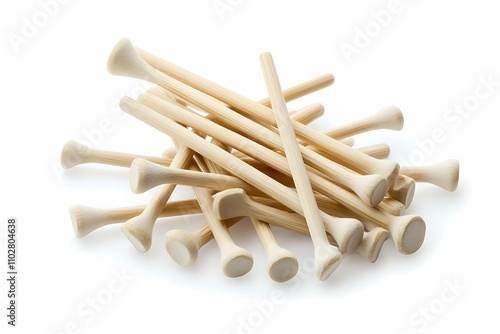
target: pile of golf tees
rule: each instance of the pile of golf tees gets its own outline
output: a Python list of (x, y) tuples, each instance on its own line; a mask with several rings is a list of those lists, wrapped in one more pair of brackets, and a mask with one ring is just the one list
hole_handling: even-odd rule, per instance
[[(154, 188), (150, 202), (144, 206), (110, 209), (99, 209), (78, 205), (71, 207), (70, 214), (77, 237), (82, 237), (105, 225), (121, 223), (121, 230), (140, 253), (150, 250), (154, 225), (158, 218), (203, 213), (207, 224), (193, 232), (173, 228), (165, 234), (165, 247), (172, 260), (185, 267), (195, 262), (200, 248), (214, 238), (220, 250), (222, 270), (227, 277), (239, 277), (250, 271), (253, 265), (252, 253), (234, 244), (228, 229), (239, 222), (252, 225), (266, 252), (268, 274), (274, 281), (283, 282), (292, 278), (298, 271), (298, 259), (289, 251), (279, 246), (270, 227), (274, 225), (310, 236), (314, 247), (315, 270), (318, 280), (326, 280), (348, 254), (357, 253), (371, 262), (375, 262), (385, 241), (391, 238), (398, 251), (410, 255), (421, 248), (427, 227), (420, 216), (402, 214), (412, 201), (416, 182), (431, 183), (452, 192), (458, 185), (459, 164), (457, 160), (448, 160), (436, 165), (423, 167), (400, 167), (397, 163), (385, 159), (389, 154), (389, 145), (381, 144), (354, 149), (352, 136), (374, 129), (401, 130), (404, 118), (397, 107), (389, 106), (367, 118), (324, 131), (317, 131), (306, 125), (323, 114), (323, 106), (314, 104), (289, 113), (285, 103), (331, 85), (334, 79), (330, 73), (282, 91), (271, 54), (267, 53), (260, 55), (260, 63), (269, 98), (259, 101), (252, 100), (133, 46), (126, 38), (116, 44), (108, 59), (108, 70), (113, 75), (133, 77), (152, 82), (156, 85), (136, 99), (123, 97), (119, 106), (126, 112), (171, 137), (176, 147), (167, 148), (161, 158), (93, 149), (70, 140), (62, 150), (61, 163), (65, 169), (84, 163), (100, 163), (130, 168), (130, 186), (135, 194)], [(175, 201), (168, 200), (177, 185), (192, 186), (196, 199)]]

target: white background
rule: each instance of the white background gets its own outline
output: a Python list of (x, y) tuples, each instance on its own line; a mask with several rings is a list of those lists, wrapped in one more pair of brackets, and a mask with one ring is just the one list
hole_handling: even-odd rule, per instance
[[(499, 286), (497, 247), (499, 231), (496, 166), (500, 99), (500, 56), (498, 11), (492, 0), (458, 1), (403, 0), (384, 28), (377, 24), (372, 13), (387, 9), (391, 1), (232, 1), (232, 9), (219, 16), (211, 0), (183, 1), (67, 1), (44, 23), (39, 2), (31, 1), (2, 2), (0, 10), (1, 38), (1, 221), (11, 216), (18, 217), (19, 274), (18, 327), (7, 332), (54, 333), (162, 332), (243, 333), (301, 332), (388, 333), (498, 332)], [(392, 146), (391, 160), (430, 164), (454, 157), (461, 162), (461, 184), (455, 193), (420, 184), (409, 213), (422, 215), (427, 223), (426, 241), (420, 250), (410, 257), (399, 254), (388, 240), (377, 263), (371, 265), (355, 255), (348, 257), (327, 281), (319, 283), (306, 266), (294, 281), (279, 285), (267, 278), (264, 253), (254, 232), (242, 223), (233, 230), (234, 241), (253, 252), (255, 263), (250, 274), (235, 280), (222, 275), (218, 250), (213, 242), (203, 249), (194, 267), (179, 267), (167, 255), (163, 246), (164, 233), (171, 228), (194, 230), (203, 224), (202, 216), (160, 220), (155, 228), (152, 250), (139, 255), (116, 226), (108, 226), (80, 240), (74, 236), (68, 210), (74, 203), (106, 208), (145, 204), (153, 192), (136, 195), (129, 190), (127, 169), (85, 164), (63, 173), (57, 168), (61, 147), (70, 139), (82, 140), (104, 120), (112, 121), (111, 130), (94, 138), (96, 148), (156, 155), (172, 144), (168, 137), (116, 110), (116, 101), (123, 95), (136, 96), (144, 85), (139, 81), (110, 75), (106, 70), (107, 57), (115, 43), (125, 36), (138, 46), (257, 100), (267, 95), (258, 60), (260, 52), (272, 51), (284, 88), (331, 71), (337, 80), (333, 86), (290, 104), (292, 110), (316, 101), (325, 104), (326, 116), (310, 125), (320, 130), (368, 115), (391, 103), (401, 107), (406, 119), (402, 132), (378, 131), (358, 137), (357, 146), (386, 142)], [(313, 254), (310, 239), (276, 229), (278, 241), (296, 254), (301, 264)], [(488, 97), (480, 101), (466, 117), (446, 113), (448, 109), (472, 100), (482, 77), (498, 82)], [(86, 303), (96, 296), (104, 297), (115, 272), (125, 271), (132, 278), (94, 315)], [(353, 44), (359, 30), (370, 28), (372, 37), (350, 57), (344, 56), (340, 45)], [(44, 25), (15, 48), (8, 37), (21, 36), (25, 18), (33, 23), (33, 15)], [(1, 279), (2, 333), (6, 327), (6, 280)], [(432, 131), (441, 128), (446, 138), (440, 143), (428, 144)], [(2, 268), (6, 262), (6, 228), (1, 230)], [(190, 189), (179, 188), (172, 198), (193, 198)], [(268, 306), (273, 294), (281, 295), (280, 303)], [(446, 291), (448, 284), (460, 284), (459, 292)], [(427, 142), (425, 155), (416, 143)], [(258, 311), (261, 304), (267, 305), (267, 311)]]

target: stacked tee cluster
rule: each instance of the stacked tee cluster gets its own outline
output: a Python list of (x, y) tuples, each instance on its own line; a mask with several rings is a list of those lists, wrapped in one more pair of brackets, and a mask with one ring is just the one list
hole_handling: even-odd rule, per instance
[[(298, 261), (292, 253), (278, 245), (269, 224), (310, 235), (313, 244), (317, 278), (326, 280), (347, 255), (355, 252), (372, 262), (377, 259), (384, 241), (391, 238), (401, 254), (412, 254), (422, 246), (426, 228), (421, 216), (402, 214), (413, 199), (416, 181), (432, 183), (452, 192), (457, 188), (459, 166), (457, 160), (447, 160), (437, 165), (424, 167), (403, 167), (387, 159), (390, 150), (387, 144), (379, 144), (362, 148), (352, 148), (354, 141), (351, 136), (374, 129), (401, 130), (404, 118), (397, 107), (389, 106), (367, 118), (324, 131), (314, 130), (306, 124), (322, 115), (324, 110), (320, 104), (314, 104), (289, 113), (285, 103), (333, 84), (333, 75), (327, 74), (282, 91), (272, 57), (269, 53), (262, 54), (259, 60), (270, 98), (258, 102), (252, 100), (133, 46), (126, 38), (117, 43), (109, 58), (108, 69), (112, 74), (147, 80), (157, 85), (134, 100), (124, 96), (120, 105), (123, 110), (171, 137), (176, 146), (166, 150), (161, 158), (92, 149), (72, 141), (65, 145), (62, 152), (62, 165), (67, 169), (83, 163), (103, 163), (130, 168), (130, 184), (133, 192), (140, 193), (155, 187), (154, 194), (147, 206), (115, 209), (99, 209), (73, 205), (70, 211), (76, 235), (82, 237), (104, 225), (122, 223), (121, 230), (140, 253), (150, 249), (154, 224), (159, 217), (204, 213), (206, 225), (194, 232), (176, 229), (168, 231), (165, 238), (165, 247), (172, 258), (181, 265), (191, 265), (196, 261), (199, 249), (214, 238), (221, 251), (223, 273), (231, 278), (241, 276), (252, 270), (253, 255), (234, 243), (227, 229), (247, 216), (266, 250), (269, 276), (275, 281), (283, 282), (292, 278), (298, 271)], [(196, 199), (184, 201), (168, 201), (176, 185), (192, 186)]]

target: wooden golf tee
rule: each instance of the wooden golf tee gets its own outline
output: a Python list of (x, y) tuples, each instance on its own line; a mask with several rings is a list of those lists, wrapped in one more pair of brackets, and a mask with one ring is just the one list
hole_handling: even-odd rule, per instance
[[(145, 76), (143, 65), (138, 63), (138, 59), (146, 62), (158, 70), (195, 89), (212, 96), (243, 113), (250, 118), (256, 118), (263, 122), (276, 125), (273, 112), (264, 105), (245, 97), (174, 64), (146, 52), (138, 48), (134, 48), (128, 39), (122, 39), (117, 44), (110, 57), (111, 65), (108, 69), (111, 73), (118, 75), (130, 75), (134, 74), (143, 79), (151, 78), (151, 74)], [(385, 161), (379, 161), (354, 150), (325, 135), (321, 134), (305, 125), (296, 122), (292, 122), (296, 133), (299, 138), (310, 144), (314, 144), (322, 147), (348, 167), (354, 170), (367, 174), (379, 174), (387, 178), (389, 187), (393, 185), (399, 170), (399, 165), (393, 162)], [(136, 72), (119, 67), (116, 60), (121, 53), (124, 59), (123, 65), (143, 67)], [(139, 58), (136, 52), (140, 54)]]
[[(218, 218), (226, 220), (236, 217), (248, 216), (284, 228), (293, 229), (299, 231), (304, 234), (310, 235), (308, 224), (303, 216), (294, 212), (288, 212), (276, 207), (273, 207), (265, 204), (277, 205), (274, 203), (264, 203), (250, 199), (243, 189), (233, 188), (217, 193), (214, 197), (214, 212)], [(335, 241), (341, 253), (346, 255), (354, 252), (358, 245), (352, 246), (348, 244), (345, 240), (340, 239), (339, 242)], [(357, 219), (347, 218), (335, 218), (339, 224), (350, 225), (354, 225), (358, 223)], [(333, 236), (336, 232), (331, 220), (324, 223), (324, 230)]]
[(63, 168), (68, 169), (81, 164), (90, 163), (97, 163), (125, 167), (129, 167), (135, 158), (142, 158), (155, 163), (167, 166), (170, 165), (171, 160), (162, 158), (149, 156), (140, 155), (125, 153), (101, 150), (89, 147), (72, 140), (66, 143), (63, 148), (61, 154), (61, 164)]
[[(165, 235), (165, 248), (167, 252), (174, 261), (180, 265), (185, 266), (189, 266), (195, 263), (198, 257), (199, 250), (207, 243), (215, 238), (209, 225), (205, 224), (194, 232), (191, 232), (179, 229), (173, 229), (168, 231)], [(231, 227), (242, 219), (239, 217), (233, 219), (229, 219), (223, 222), (227, 228)]]
[[(97, 229), (104, 226), (121, 223), (138, 215), (143, 212), (146, 206), (139, 206), (108, 209), (97, 208), (80, 205), (73, 205), (69, 211), (75, 235), (80, 239)], [(184, 200), (182, 201), (173, 201), (168, 203), (163, 207), (159, 217), (170, 217), (202, 213), (196, 200)]]
[(414, 197), (415, 189), (415, 181), (411, 178), (407, 176), (399, 174), (395, 184), (392, 188), (388, 190), (388, 194), (394, 199), (398, 201), (403, 204), (405, 208), (409, 207)]
[[(396, 163), (374, 159), (324, 135), (320, 134), (303, 124), (293, 121), (296, 132), (301, 128), (310, 135), (314, 134), (318, 140), (311, 141), (320, 144), (325, 140), (330, 143), (331, 148), (335, 147), (336, 164), (332, 161), (302, 146), (301, 149), (305, 159), (311, 160), (323, 172), (355, 191), (363, 200), (373, 206), (377, 205), (383, 198), (389, 184), (388, 181), (384, 182), (384, 177), (390, 179), (392, 184), (399, 169)], [(128, 40), (120, 40), (111, 53), (108, 62), (108, 71), (113, 74), (129, 76), (148, 80), (174, 92), (178, 96), (196, 106), (213, 113), (221, 119), (232, 118), (227, 125), (232, 126), (238, 126), (238, 129), (259, 140), (265, 141), (267, 145), (274, 146), (277, 150), (282, 150), (280, 139), (275, 133), (227, 108), (227, 107), (193, 88), (163, 74), (157, 71), (140, 58)], [(262, 112), (255, 111), (263, 116), (259, 118), (257, 114), (247, 114), (251, 118), (257, 118), (263, 123), (276, 124), (273, 114), (269, 115), (272, 110), (257, 102), (238, 96), (238, 98), (247, 100)], [(355, 161), (356, 170), (363, 166), (368, 173), (365, 178), (340, 165)], [(157, 103), (167, 102), (157, 98)], [(239, 115), (240, 122), (234, 122)]]
[(399, 108), (395, 106), (387, 106), (376, 113), (365, 118), (349, 123), (324, 131), (322, 133), (337, 140), (365, 132), (378, 129), (402, 130), (404, 123), (404, 118)]
[(213, 199), (209, 190), (204, 188), (192, 187), (209, 226), (220, 249), (221, 255), (221, 266), (225, 275), (229, 277), (239, 277), (244, 275), (250, 271), (253, 266), (253, 257), (248, 251), (236, 245), (232, 239), (227, 228), (213, 213)]
[[(111, 209), (106, 209), (96, 208), (80, 205), (75, 205), (70, 208), (70, 213), (75, 235), (79, 238), (84, 237), (95, 230), (101, 227), (113, 224), (119, 224), (142, 213), (147, 206), (126, 207)], [(193, 233), (181, 230), (171, 230), (167, 232), (165, 246), (173, 260), (181, 265), (191, 265), (196, 261), (199, 249), (209, 241), (213, 239), (213, 235), (209, 225), (205, 225)], [(170, 217), (203, 213), (197, 200), (184, 200), (182, 201), (171, 201), (166, 204), (159, 216), (160, 217)], [(224, 220), (224, 224), (229, 228), (242, 219), (240, 218)]]
[(131, 190), (135, 193), (142, 193), (154, 187), (164, 184), (175, 184), (188, 186), (209, 188), (218, 191), (225, 190), (231, 188), (242, 188), (252, 195), (263, 195), (263, 193), (247, 183), (233, 176), (195, 171), (161, 166), (140, 158), (133, 161), (130, 170), (130, 182)]
[[(387, 106), (376, 113), (365, 118), (341, 125), (328, 130), (322, 131), (322, 133), (337, 140), (341, 140), (362, 133), (379, 129), (402, 130), (404, 123), (404, 118), (399, 108), (395, 106)], [(320, 152), (326, 156), (330, 156), (329, 152), (325, 152), (319, 147), (315, 147), (314, 145), (310, 145), (311, 149), (317, 152)], [(357, 150), (366, 154), (379, 159), (379, 157), (367, 153), (359, 149)], [(381, 154), (384, 154), (382, 150)]]
[[(192, 188), (205, 216), (205, 218), (219, 247), (221, 254), (221, 264), (224, 274), (229, 277), (239, 277), (244, 275), (252, 269), (253, 265), (253, 257), (250, 252), (236, 245), (231, 236), (226, 225), (220, 220), (216, 216), (213, 211), (213, 205), (212, 190), (207, 188), (197, 187)], [(192, 167), (193, 170), (202, 170), (209, 172), (220, 171), (218, 167), (201, 157), (196, 160), (199, 168)], [(216, 146), (225, 149), (222, 143), (211, 141)], [(174, 142), (178, 148), (181, 145), (175, 138)], [(194, 158), (198, 158), (195, 153)]]
[(282, 94), (282, 90), (271, 53), (263, 53), (260, 57), (261, 68), (264, 76), (272, 107), (275, 113), (277, 127), (281, 138), (284, 150), (291, 172), (292, 176), (308, 227), (315, 250), (316, 273), (319, 280), (324, 280), (330, 276), (332, 272), (336, 269), (341, 259), (338, 249), (329, 244), (324, 227), (304, 162), (297, 141), (292, 123), (287, 109), (285, 100)]
[(183, 266), (189, 266), (194, 264), (198, 258), (199, 250), (209, 241), (213, 239), (213, 235), (209, 226), (206, 224), (202, 227), (204, 232), (210, 236), (209, 238), (203, 238), (194, 233), (180, 229), (169, 230), (165, 235), (165, 249), (174, 262)]
[(428, 166), (406, 167), (402, 167), (401, 174), (405, 175), (413, 179), (417, 182), (423, 182), (430, 183), (449, 191), (455, 191), (459, 182), (459, 161), (455, 159), (450, 159), (434, 165)]
[(362, 240), (359, 246), (355, 252), (360, 255), (369, 261), (369, 262), (374, 263), (378, 258), (381, 250), (384, 243), (390, 236), (388, 231), (380, 227), (376, 227), (365, 233)]
[(284, 282), (289, 280), (295, 276), (298, 270), (298, 263), (297, 259), (290, 251), (283, 248), (278, 245), (271, 230), (269, 225), (254, 218), (255, 217), (249, 217), (259, 237), (267, 255), (267, 270), (270, 278), (277, 282)]

